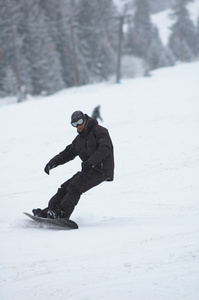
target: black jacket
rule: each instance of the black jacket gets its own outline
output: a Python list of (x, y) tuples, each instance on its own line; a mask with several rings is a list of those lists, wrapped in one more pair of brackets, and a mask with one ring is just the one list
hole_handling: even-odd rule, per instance
[(61, 152), (56, 156), (57, 165), (60, 165), (72, 160), (78, 155), (83, 162), (87, 161), (92, 165), (94, 170), (98, 173), (106, 175), (108, 181), (112, 181), (114, 176), (114, 160), (113, 147), (111, 139), (107, 129), (99, 125), (97, 121), (91, 118), (86, 115), (87, 122), (83, 131), (77, 135), (73, 142), (69, 145)]

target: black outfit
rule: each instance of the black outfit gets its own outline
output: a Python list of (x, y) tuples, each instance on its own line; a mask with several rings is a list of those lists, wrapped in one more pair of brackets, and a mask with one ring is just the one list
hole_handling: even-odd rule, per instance
[(78, 202), (80, 198), (81, 194), (104, 181), (112, 181), (114, 174), (114, 159), (112, 142), (107, 129), (99, 125), (97, 121), (85, 115), (86, 120), (86, 124), (82, 132), (80, 132), (70, 145), (68, 145), (65, 149), (57, 155), (46, 165), (45, 170), (48, 173), (50, 169), (74, 159), (78, 155), (82, 161), (82, 170), (78, 172), (71, 178), (62, 184), (55, 195), (50, 200), (47, 208), (42, 211), (45, 213), (49, 210), (54, 210), (59, 209), (65, 212), (65, 217), (69, 218)]
[(99, 118), (102, 122), (103, 120), (100, 114), (100, 106), (98, 106), (93, 110), (92, 117), (92, 118), (97, 120)]

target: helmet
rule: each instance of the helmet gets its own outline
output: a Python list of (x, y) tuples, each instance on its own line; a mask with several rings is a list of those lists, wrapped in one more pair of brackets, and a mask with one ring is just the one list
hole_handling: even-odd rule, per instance
[(80, 120), (81, 119), (84, 121), (86, 117), (85, 116), (82, 111), (75, 111), (71, 116), (71, 124), (76, 122)]

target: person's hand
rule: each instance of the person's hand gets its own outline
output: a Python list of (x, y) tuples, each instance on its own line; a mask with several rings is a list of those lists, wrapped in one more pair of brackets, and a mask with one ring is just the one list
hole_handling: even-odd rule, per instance
[(49, 163), (47, 163), (44, 169), (45, 173), (47, 173), (49, 175), (50, 174), (50, 170), (51, 168)]
[(47, 173), (49, 175), (50, 174), (50, 170), (58, 166), (58, 159), (59, 158), (55, 157), (51, 159), (46, 165), (44, 169), (45, 173)]

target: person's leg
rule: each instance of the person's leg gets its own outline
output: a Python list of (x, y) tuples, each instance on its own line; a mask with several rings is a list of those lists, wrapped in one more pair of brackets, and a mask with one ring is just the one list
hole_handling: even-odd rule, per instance
[(61, 185), (60, 188), (58, 188), (57, 192), (50, 200), (47, 207), (44, 209), (39, 209), (41, 208), (35, 209), (32, 210), (32, 211), (35, 216), (46, 218), (47, 216), (47, 212), (50, 210), (54, 210), (59, 209), (59, 206), (61, 202), (65, 195), (66, 195), (68, 186), (73, 178), (74, 176), (68, 180)]
[(59, 187), (61, 188), (58, 188), (57, 192), (50, 200), (48, 204), (48, 210), (53, 210), (58, 209), (63, 198), (64, 198), (68, 191), (68, 187), (73, 179), (76, 175), (74, 175), (74, 176), (65, 182)]
[(71, 178), (70, 182), (67, 187), (67, 192), (63, 198), (62, 199), (59, 208), (65, 212), (67, 218), (69, 218), (78, 202), (82, 194), (95, 186), (99, 185), (101, 183), (107, 179), (106, 176), (90, 171), (91, 172), (79, 172)]

